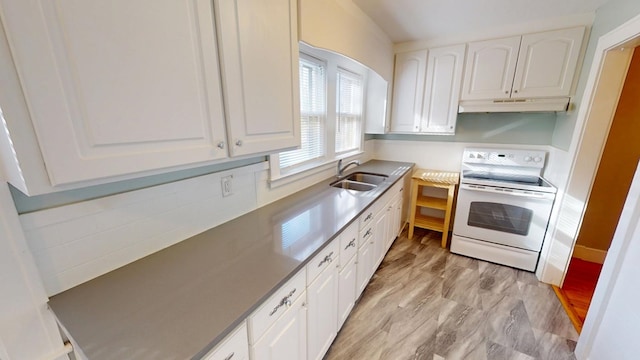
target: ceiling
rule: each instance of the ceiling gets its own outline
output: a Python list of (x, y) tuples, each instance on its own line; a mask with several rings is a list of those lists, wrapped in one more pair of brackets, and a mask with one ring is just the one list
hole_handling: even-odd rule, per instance
[(431, 39), (488, 30), (523, 23), (530, 23), (580, 14), (591, 13), (610, 0), (351, 0), (358, 6), (386, 32), (394, 43)]

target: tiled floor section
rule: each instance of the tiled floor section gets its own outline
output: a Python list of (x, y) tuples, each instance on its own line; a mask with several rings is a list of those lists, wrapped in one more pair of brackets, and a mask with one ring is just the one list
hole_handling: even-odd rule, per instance
[(532, 273), (452, 254), (447, 250), (440, 248), (440, 233), (419, 229), (412, 240), (408, 240), (405, 233), (396, 240), (327, 354), (325, 360), (425, 359), (446, 360), (471, 359), (475, 360), (530, 359), (552, 360), (557, 359), (576, 359), (573, 353), (578, 336), (551, 287), (538, 281)]

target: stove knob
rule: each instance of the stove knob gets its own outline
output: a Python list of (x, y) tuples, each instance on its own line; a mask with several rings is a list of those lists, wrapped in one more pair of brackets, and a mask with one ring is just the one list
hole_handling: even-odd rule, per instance
[(538, 163), (542, 161), (542, 158), (538, 156), (537, 156), (532, 160), (537, 163)]
[(525, 156), (524, 159), (525, 162), (529, 162), (533, 160), (532, 159), (531, 156)]
[(474, 157), (475, 159), (475, 156), (472, 152), (470, 155), (469, 153), (469, 158), (473, 159)]

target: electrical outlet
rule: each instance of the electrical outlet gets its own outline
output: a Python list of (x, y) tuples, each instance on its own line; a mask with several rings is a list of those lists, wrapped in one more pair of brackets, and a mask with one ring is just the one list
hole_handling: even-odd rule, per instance
[(232, 183), (233, 175), (229, 175), (221, 178), (222, 196), (225, 197), (232, 195)]

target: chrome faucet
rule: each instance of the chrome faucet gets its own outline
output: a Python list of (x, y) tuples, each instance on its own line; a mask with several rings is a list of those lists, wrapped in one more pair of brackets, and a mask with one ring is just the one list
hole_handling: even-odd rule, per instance
[(354, 160), (344, 165), (344, 167), (342, 167), (342, 159), (340, 159), (337, 164), (337, 177), (343, 176), (342, 175), (342, 174), (349, 166), (354, 165), (358, 166), (360, 165), (360, 161), (356, 160)]

